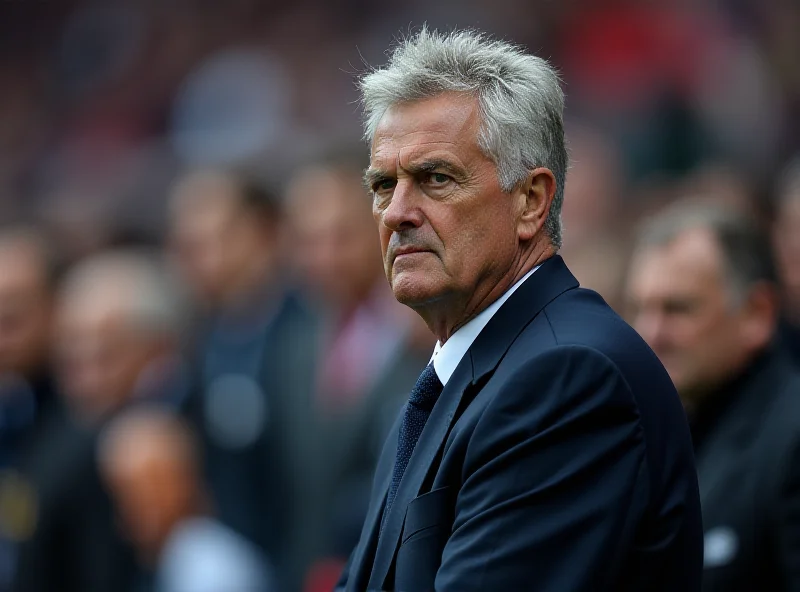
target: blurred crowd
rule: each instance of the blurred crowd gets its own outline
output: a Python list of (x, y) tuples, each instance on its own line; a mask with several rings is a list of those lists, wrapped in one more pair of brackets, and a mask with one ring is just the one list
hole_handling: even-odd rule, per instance
[[(519, 0), (421, 2), (205, 0), (0, 0), (0, 589), (21, 592), (313, 592), (330, 589), (360, 533), (374, 465), (386, 434), (433, 349), (434, 340), (417, 316), (396, 303), (385, 280), (369, 200), (360, 179), (369, 154), (361, 139), (354, 75), (385, 60), (385, 51), (409, 23), (438, 27), (473, 26), (520, 43), (554, 62), (564, 77), (572, 165), (566, 186), (564, 257), (576, 276), (634, 324), (665, 363), (689, 410), (696, 393), (736, 379), (767, 349), (800, 361), (800, 40), (800, 5), (791, 0), (568, 1), (532, 3)], [(741, 279), (744, 287), (768, 285), (747, 314), (713, 306), (716, 287), (686, 265), (707, 256), (712, 275), (725, 267), (757, 270)], [(675, 205), (712, 208), (746, 222), (727, 250), (727, 223), (702, 212), (670, 214)], [(720, 411), (716, 407), (692, 424), (698, 442)], [(673, 219), (669, 230), (638, 229), (656, 213)], [(748, 232), (764, 235), (763, 258), (748, 247)], [(707, 241), (674, 242), (699, 227)]]

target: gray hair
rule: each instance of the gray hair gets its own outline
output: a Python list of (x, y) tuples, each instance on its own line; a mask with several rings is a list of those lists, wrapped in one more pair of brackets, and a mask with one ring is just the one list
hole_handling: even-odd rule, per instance
[(394, 50), (387, 66), (367, 72), (359, 81), (365, 115), (365, 139), (371, 143), (380, 120), (389, 107), (400, 103), (417, 101), (449, 92), (470, 94), (478, 99), (482, 123), (478, 139), (479, 148), (496, 164), (500, 187), (507, 193), (524, 180), (531, 170), (540, 166), (549, 168), (556, 178), (556, 191), (544, 229), (557, 249), (562, 243), (561, 213), (568, 159), (563, 126), (564, 96), (557, 73), (546, 60), (526, 53), (520, 48), (505, 42), (490, 39), (480, 33), (467, 30), (443, 34), (423, 27), (418, 34), (402, 41)]
[(725, 208), (721, 205), (704, 203), (696, 204), (680, 202), (646, 221), (640, 229), (636, 245), (637, 249), (642, 248), (662, 247), (672, 242), (687, 231), (703, 229), (711, 232), (719, 247), (723, 258), (724, 271), (734, 304), (739, 307), (746, 299), (755, 285), (762, 282), (777, 286), (778, 278), (770, 241), (767, 233), (758, 223), (749, 218), (742, 212)]
[(185, 321), (180, 290), (161, 257), (146, 250), (130, 249), (121, 249), (98, 254), (78, 263), (67, 275), (61, 289), (62, 298), (80, 300), (92, 294), (103, 293), (116, 300), (128, 323), (140, 331), (160, 335), (177, 336), (182, 329)]

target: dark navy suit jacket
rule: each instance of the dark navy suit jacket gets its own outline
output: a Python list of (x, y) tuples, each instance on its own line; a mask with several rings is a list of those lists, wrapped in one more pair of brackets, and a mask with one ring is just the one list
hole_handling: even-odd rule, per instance
[(380, 537), (378, 533), (395, 457), (399, 420), (390, 435), (377, 468), (369, 515), (337, 590), (486, 591), (584, 592), (589, 591), (693, 592), (700, 589), (703, 537), (693, 451), (685, 414), (670, 379), (656, 357), (636, 333), (595, 293), (581, 288), (558, 255), (547, 261), (504, 303), (470, 347), (444, 389), (415, 448)]

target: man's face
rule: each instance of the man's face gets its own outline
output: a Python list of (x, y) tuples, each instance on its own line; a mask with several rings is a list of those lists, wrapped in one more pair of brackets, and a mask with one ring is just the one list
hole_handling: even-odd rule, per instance
[(646, 248), (635, 255), (630, 271), (626, 292), (632, 325), (648, 343), (665, 366), (681, 396), (689, 402), (731, 377), (746, 364), (750, 353), (742, 334), (744, 312), (733, 305), (724, 273), (722, 255), (712, 234), (705, 229), (686, 231), (670, 243), (663, 246)]
[(175, 445), (168, 435), (146, 429), (128, 435), (117, 447), (105, 467), (106, 478), (109, 484), (127, 535), (140, 549), (150, 554), (157, 553), (170, 532), (189, 511), (197, 486), (193, 473), (188, 465), (177, 458), (170, 447)]
[(305, 283), (326, 300), (344, 307), (351, 306), (372, 289), (380, 277), (381, 266), (376, 247), (376, 236), (368, 205), (364, 200), (364, 191), (357, 173), (350, 174), (320, 169), (301, 173), (291, 184), (288, 192), (289, 214), (293, 236), (292, 249), (293, 261)]
[(41, 262), (31, 250), (21, 246), (19, 250), (9, 248), (0, 253), (0, 341), (0, 371), (10, 371), (27, 375), (36, 371), (45, 361), (50, 330), (50, 312), (51, 302), (43, 272)]
[(131, 395), (142, 372), (155, 355), (156, 346), (152, 339), (132, 325), (123, 308), (113, 301), (120, 295), (96, 293), (94, 298), (88, 297), (82, 302), (67, 302), (62, 304), (59, 314), (56, 344), (56, 359), (60, 385), (70, 403), (80, 412), (93, 416), (100, 415), (124, 402)]
[(227, 185), (221, 181), (205, 186), (191, 185), (186, 191), (194, 191), (196, 199), (182, 203), (173, 216), (171, 232), (171, 246), (181, 270), (192, 288), (205, 302), (216, 305), (241, 288), (246, 270), (254, 257), (267, 248), (259, 234), (262, 230), (256, 221), (238, 205), (234, 187)]
[(495, 164), (480, 151), (477, 140), (480, 122), (477, 100), (460, 95), (444, 94), (434, 98), (398, 105), (389, 109), (379, 123), (373, 141), (368, 181), (374, 193), (373, 214), (378, 224), (386, 275), (398, 300), (414, 308), (456, 299), (468, 302), (467, 308), (476, 307), (513, 265), (518, 250), (517, 219), (513, 200), (500, 189)]

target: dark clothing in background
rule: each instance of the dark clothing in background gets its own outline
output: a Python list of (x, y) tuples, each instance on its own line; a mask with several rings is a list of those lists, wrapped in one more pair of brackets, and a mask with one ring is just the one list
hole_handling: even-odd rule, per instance
[(0, 374), (0, 592), (9, 590), (17, 567), (19, 544), (30, 536), (35, 505), (34, 490), (26, 463), (27, 453), (40, 436), (43, 423), (54, 400), (53, 388), (49, 376), (43, 373), (34, 380), (28, 380), (14, 373)]
[(467, 591), (536, 590), (542, 592), (582, 592), (586, 590), (692, 592), (700, 590), (702, 555), (702, 530), (695, 468), (686, 416), (668, 375), (651, 350), (594, 292), (583, 290), (558, 256), (547, 261), (510, 296), (475, 340), (446, 385), (418, 441), (379, 539), (378, 531), (395, 459), (398, 424), (392, 430), (378, 466), (370, 507), (360, 540), (340, 581), (339, 590)]
[(800, 590), (800, 376), (783, 350), (772, 348), (756, 360), (742, 375), (725, 387), (702, 412), (706, 427), (695, 443), (703, 517), (705, 550), (703, 592), (750, 592), (756, 590), (775, 592)]
[(207, 481), (211, 491), (214, 513), (223, 523), (259, 546), (274, 565), (283, 590), (290, 592), (301, 589), (310, 569), (319, 559), (346, 558), (358, 538), (367, 508), (373, 472), (384, 439), (417, 374), (429, 355), (406, 344), (404, 335), (392, 330), (382, 334), (375, 348), (393, 344), (380, 367), (372, 368), (374, 376), (366, 381), (366, 393), (325, 393), (331, 397), (323, 400), (319, 392), (321, 373), (330, 334), (326, 316), (299, 293), (290, 292), (279, 303), (257, 302), (250, 313), (215, 319), (197, 339), (195, 362), (196, 385), (185, 412), (201, 432)]
[(431, 353), (414, 346), (401, 326), (381, 332), (375, 347), (391, 346), (365, 383), (364, 392), (341, 397), (334, 407), (320, 394), (323, 361), (331, 342), (329, 327), (323, 314), (310, 304), (304, 304), (304, 315), (295, 317), (295, 331), (284, 340), (285, 358), (281, 380), (285, 382), (285, 391), (289, 392), (287, 424), (289, 426), (294, 507), (290, 537), (292, 582), (290, 590), (299, 590), (313, 565), (328, 558), (344, 562), (358, 540), (369, 503), (372, 478), (384, 441), (420, 370), (428, 361)]
[(20, 545), (32, 536), (38, 512), (37, 497), (40, 476), (34, 461), (34, 451), (46, 434), (53, 415), (58, 416), (62, 411), (58, 406), (54, 387), (48, 373), (42, 372), (30, 380), (17, 375), (5, 374), (0, 376), (0, 592), (9, 590), (18, 567)]
[(13, 588), (14, 592), (128, 592), (138, 573), (133, 550), (124, 537), (109, 494), (99, 472), (97, 453), (97, 441), (105, 423), (122, 410), (143, 403), (157, 403), (174, 408), (185, 398), (186, 383), (182, 366), (177, 359), (155, 359), (142, 375), (124, 406), (88, 424), (81, 423), (70, 409), (58, 401), (45, 416), (37, 438), (25, 455), (24, 464), (35, 490), (35, 528), (30, 538), (21, 546), (17, 573)]
[(800, 326), (793, 324), (785, 320), (780, 323), (779, 333), (780, 339), (782, 344), (793, 359), (794, 363), (800, 367)]
[(51, 413), (37, 441), (30, 451), (26, 462), (36, 491), (36, 525), (32, 537), (22, 545), (17, 576), (13, 588), (15, 592), (93, 592), (126, 591), (135, 571), (132, 552), (119, 533), (110, 499), (100, 479), (96, 461), (96, 431), (83, 429), (70, 420), (65, 411)]
[(306, 314), (292, 295), (277, 302), (261, 301), (251, 311), (211, 320), (195, 345), (195, 370), (196, 384), (186, 408), (187, 415), (201, 435), (207, 482), (211, 491), (214, 514), (220, 521), (258, 546), (276, 567), (279, 579), (286, 585), (289, 577), (285, 568), (287, 548), (286, 542), (293, 502), (285, 406), (296, 388), (283, 378), (305, 355), (294, 346)]
[(0, 469), (18, 465), (27, 449), (35, 442), (44, 420), (56, 403), (55, 390), (49, 375), (44, 374), (30, 380), (14, 375), (0, 375)]

